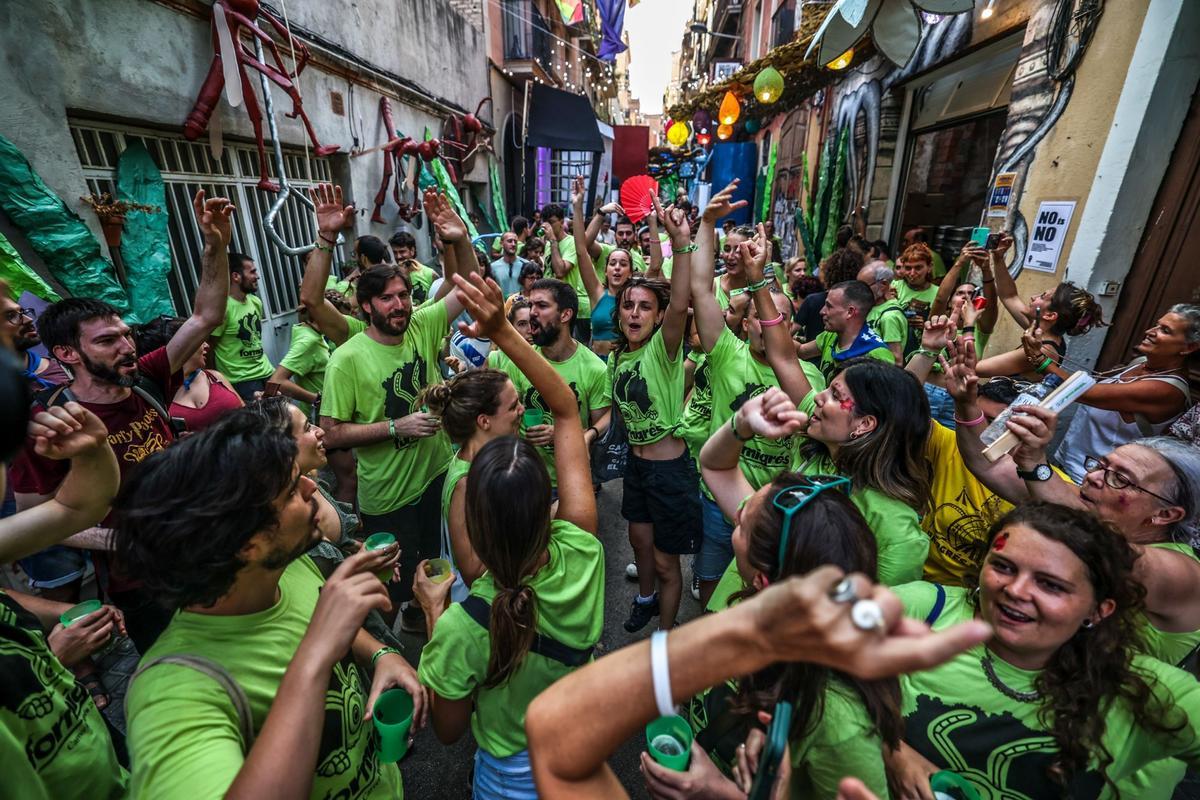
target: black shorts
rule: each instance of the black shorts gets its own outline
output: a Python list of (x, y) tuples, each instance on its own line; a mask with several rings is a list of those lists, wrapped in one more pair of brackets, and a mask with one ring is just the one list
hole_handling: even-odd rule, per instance
[(629, 522), (653, 524), (654, 546), (658, 551), (669, 554), (693, 554), (699, 552), (703, 530), (701, 506), (699, 499), (699, 477), (690, 455), (686, 451), (676, 458), (667, 460), (648, 460), (629, 454), (623, 482), (622, 516)]

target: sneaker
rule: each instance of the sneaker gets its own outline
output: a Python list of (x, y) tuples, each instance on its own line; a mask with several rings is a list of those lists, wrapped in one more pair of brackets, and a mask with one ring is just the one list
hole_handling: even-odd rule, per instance
[(695, 600), (700, 601), (700, 579), (694, 572), (693, 574), (691, 584), (691, 594)]
[(653, 617), (659, 615), (660, 609), (658, 595), (656, 594), (650, 603), (641, 603), (635, 598), (632, 603), (630, 614), (624, 625), (624, 629), (631, 633), (639, 631), (647, 625)]
[(413, 634), (423, 636), (427, 635), (425, 624), (425, 618), (421, 607), (414, 603), (402, 609), (400, 616), (400, 628), (403, 633)]
[(636, 563), (630, 563), (626, 566), (625, 575), (626, 579), (633, 581), (637, 581), (639, 577), (638, 569)]

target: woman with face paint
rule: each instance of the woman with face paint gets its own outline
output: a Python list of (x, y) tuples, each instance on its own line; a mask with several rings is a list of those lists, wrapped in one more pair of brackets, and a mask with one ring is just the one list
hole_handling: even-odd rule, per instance
[[(933, 798), (929, 779), (938, 770), (953, 770), (986, 797), (1005, 796), (1095, 798), (1115, 796), (1117, 785), (1151, 762), (1176, 756), (1192, 765), (1200, 764), (1200, 685), (1189, 674), (1138, 653), (1140, 608), (1146, 591), (1134, 578), (1135, 552), (1120, 535), (1088, 513), (1046, 503), (1029, 503), (1006, 514), (989, 531), (989, 547), (974, 590), (920, 582), (897, 588), (909, 617), (926, 620), (936, 630), (967, 619), (980, 619), (992, 625), (994, 637), (932, 670), (901, 676), (906, 742), (888, 758), (901, 798)], [(1122, 785), (1124, 797), (1163, 796), (1163, 787), (1152, 787), (1154, 795)]]

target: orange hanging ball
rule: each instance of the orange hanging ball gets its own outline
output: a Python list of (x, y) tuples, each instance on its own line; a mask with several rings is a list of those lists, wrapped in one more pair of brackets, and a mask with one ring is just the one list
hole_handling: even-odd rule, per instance
[(733, 130), (732, 125), (728, 124), (722, 124), (718, 126), (717, 133), (718, 138), (722, 140), (727, 140), (732, 136)]
[(741, 111), (740, 104), (735, 94), (731, 91), (727, 91), (724, 96), (719, 109), (718, 116), (719, 120), (722, 125), (731, 126), (738, 120)]

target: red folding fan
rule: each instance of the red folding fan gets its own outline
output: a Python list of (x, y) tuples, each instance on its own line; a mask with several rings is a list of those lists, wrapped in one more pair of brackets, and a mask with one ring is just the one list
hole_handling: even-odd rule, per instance
[(658, 195), (658, 182), (647, 175), (637, 175), (629, 178), (622, 182), (620, 190), (620, 201), (621, 205), (632, 222), (636, 224), (653, 212), (652, 198)]

